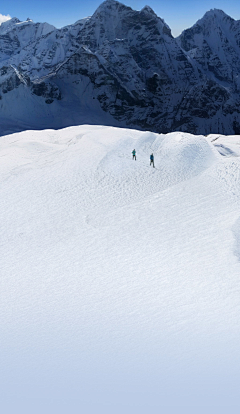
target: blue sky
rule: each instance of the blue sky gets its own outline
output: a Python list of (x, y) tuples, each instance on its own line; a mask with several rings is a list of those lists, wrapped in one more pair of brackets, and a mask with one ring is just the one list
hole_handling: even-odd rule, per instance
[[(92, 15), (98, 6), (103, 1), (97, 0), (89, 0), (85, 1), (79, 0), (71, 0), (67, 2), (66, 0), (42, 0), (38, 1), (34, 0), (1, 0), (0, 5), (0, 13), (4, 16), (8, 15), (12, 17), (17, 17), (21, 20), (25, 20), (28, 16), (36, 22), (48, 22), (59, 28), (69, 24), (73, 23), (81, 18)], [(238, 21), (240, 18), (240, 9), (239, 0), (172, 0), (124, 0), (123, 3), (137, 10), (139, 10), (147, 4), (152, 7), (158, 16), (164, 19), (171, 29), (174, 36), (178, 35), (186, 28), (190, 27), (199, 19), (203, 16), (205, 12), (213, 8), (221, 9)]]

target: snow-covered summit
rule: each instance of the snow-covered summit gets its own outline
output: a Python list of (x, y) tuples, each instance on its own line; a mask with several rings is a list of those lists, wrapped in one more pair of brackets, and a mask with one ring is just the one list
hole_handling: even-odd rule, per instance
[(232, 18), (223, 11), (224, 10), (213, 8), (215, 9), (210, 9), (210, 10), (206, 12), (202, 18), (198, 20), (196, 24), (207, 24), (205, 23), (210, 20), (213, 22), (214, 20), (217, 24), (221, 22), (221, 21), (225, 21), (229, 23), (234, 22), (234, 19)]
[(215, 32), (215, 38), (213, 39), (218, 47), (219, 37), (220, 35), (220, 41), (222, 40), (221, 35), (225, 35), (227, 37), (231, 37), (231, 33), (235, 26), (239, 23), (232, 18), (223, 11), (219, 9), (212, 9), (205, 13), (203, 17), (196, 22), (192, 27), (183, 31), (179, 38), (183, 38), (186, 33), (189, 38), (195, 35), (200, 35), (205, 36), (209, 38), (213, 37)]
[(229, 35), (235, 22), (235, 20), (228, 15), (223, 11), (219, 9), (211, 9), (205, 13), (203, 17), (197, 21), (193, 27), (186, 30), (188, 31), (195, 30), (200, 33), (200, 32), (205, 36), (211, 36), (214, 31), (216, 34), (215, 42), (218, 42), (217, 35), (220, 33), (225, 33), (225, 35)]
[(115, 0), (107, 0), (101, 4), (93, 15), (91, 20), (88, 25), (92, 25), (98, 39), (97, 45), (101, 44), (105, 39), (112, 41), (116, 39), (128, 39), (129, 42), (134, 44), (135, 42), (136, 31), (138, 31), (141, 37), (144, 28), (146, 32), (145, 37), (147, 36), (147, 32), (156, 28), (156, 30), (162, 30), (162, 28), (165, 24), (153, 11), (150, 7), (147, 6), (140, 11), (136, 11), (129, 7)]
[(238, 74), (240, 70), (240, 22), (233, 19), (221, 10), (216, 9), (212, 9), (205, 14), (193, 27), (186, 30), (179, 36), (178, 40), (181, 47), (189, 53), (189, 54), (205, 72), (209, 72), (214, 80), (222, 81), (223, 85), (227, 87), (227, 82), (232, 82), (232, 89), (237, 89), (239, 86)]
[(20, 20), (18, 18), (14, 17), (0, 24), (0, 35), (4, 35), (5, 34), (9, 31), (13, 29), (17, 23), (20, 23)]
[[(0, 26), (0, 36), (2, 36), (8, 33), (15, 31), (19, 28), (22, 30), (23, 25), (27, 31), (30, 26), (38, 27), (36, 28), (40, 29), (36, 32), (35, 36), (45, 35), (46, 34), (53, 30), (56, 30), (54, 26), (47, 23), (35, 23), (29, 18), (26, 19), (26, 21), (21, 21), (17, 18), (15, 17), (3, 23)], [(30, 32), (31, 36), (32, 32)]]
[[(14, 18), (8, 20), (0, 25), (0, 36), (5, 34), (15, 29), (20, 26), (30, 25), (34, 25), (35, 24), (32, 19), (28, 18), (24, 21), (20, 21), (18, 18), (14, 17)], [(42, 23), (46, 25), (51, 26), (46, 23)]]
[(101, 14), (118, 14), (119, 12), (123, 12), (128, 10), (132, 10), (131, 7), (127, 6), (122, 3), (117, 1), (118, 0), (106, 0), (100, 4), (96, 10), (93, 15), (93, 17), (97, 16)]
[(152, 14), (156, 16), (156, 14), (152, 8), (149, 6), (148, 5), (144, 6), (141, 10), (141, 12)]

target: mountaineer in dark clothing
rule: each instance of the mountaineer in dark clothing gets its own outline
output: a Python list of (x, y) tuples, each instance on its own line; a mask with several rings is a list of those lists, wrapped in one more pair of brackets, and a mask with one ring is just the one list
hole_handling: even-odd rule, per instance
[(136, 161), (136, 153), (135, 148), (132, 152), (133, 157), (133, 161), (135, 159)]
[(153, 152), (150, 156), (150, 167), (152, 163), (153, 164), (153, 168), (155, 168), (154, 165), (154, 159)]

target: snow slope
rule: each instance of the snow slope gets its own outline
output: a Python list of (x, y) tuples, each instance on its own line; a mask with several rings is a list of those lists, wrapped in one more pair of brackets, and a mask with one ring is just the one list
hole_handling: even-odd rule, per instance
[[(0, 308), (1, 335), (0, 350), (1, 412), (7, 413), (164, 413), (238, 413), (240, 406), (239, 394), (240, 366), (239, 351), (240, 329), (240, 184), (240, 137), (211, 136), (207, 137), (178, 133), (164, 135), (109, 127), (84, 125), (61, 130), (27, 131), (3, 137), (0, 141), (0, 219), (1, 238), (0, 245), (1, 297)], [(155, 156), (155, 169), (149, 166), (149, 156), (152, 151)], [(130, 159), (134, 147), (137, 153), (137, 161)]]

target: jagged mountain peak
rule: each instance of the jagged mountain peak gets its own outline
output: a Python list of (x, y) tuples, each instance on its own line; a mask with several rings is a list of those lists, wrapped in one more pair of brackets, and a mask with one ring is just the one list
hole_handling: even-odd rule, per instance
[(141, 11), (142, 12), (151, 14), (155, 16), (157, 16), (156, 14), (150, 6), (147, 5), (143, 7)]
[[(0, 25), (0, 70), (1, 74), (0, 93), (1, 117), (7, 125), (13, 116), (12, 105), (8, 104), (11, 97), (23, 96), (21, 103), (26, 101), (25, 97), (29, 92), (29, 102), (36, 102), (39, 109), (40, 124), (46, 127), (57, 127), (75, 124), (86, 120), (79, 111), (79, 102), (89, 108), (95, 113), (100, 113), (101, 122), (111, 123), (119, 122), (119, 125), (164, 132), (179, 129), (196, 133), (225, 132), (240, 131), (239, 117), (240, 64), (240, 25), (221, 10), (215, 9), (209, 11), (192, 28), (188, 29), (177, 40), (172, 37), (170, 28), (148, 5), (137, 11), (115, 0), (105, 0), (91, 17), (79, 20), (75, 24), (59, 29), (45, 23), (34, 23), (29, 19), (22, 23), (16, 17)], [(22, 122), (28, 120), (28, 111), (23, 108)], [(19, 105), (16, 106), (16, 118), (21, 119)], [(63, 112), (67, 101), (69, 106), (67, 114)], [(59, 111), (65, 115), (59, 117)], [(73, 100), (77, 104), (72, 106)]]
[(0, 26), (0, 35), (4, 35), (24, 26), (25, 28), (29, 27), (40, 26), (41, 28), (42, 34), (45, 34), (55, 29), (55, 27), (47, 23), (36, 23), (31, 19), (29, 17), (24, 21), (20, 21), (18, 18), (14, 17), (14, 18), (7, 20), (9, 21), (3, 22)]
[(21, 21), (16, 17), (14, 17), (10, 19), (2, 23), (1, 22), (1, 26), (7, 26), (7, 25), (19, 23)]
[[(177, 39), (178, 42), (184, 50), (189, 51), (193, 47), (199, 46), (199, 44), (203, 42), (204, 39), (209, 39), (210, 43), (217, 43), (219, 38), (222, 43), (223, 34), (224, 32), (227, 37), (229, 32), (232, 28), (236, 22), (235, 20), (228, 15), (223, 11), (219, 9), (211, 9), (205, 13), (203, 17), (196, 22), (193, 26), (183, 31), (181, 35)], [(195, 39), (198, 38), (198, 40)]]
[(100, 5), (95, 12), (92, 17), (99, 16), (99, 14), (103, 15), (104, 14), (109, 17), (109, 14), (113, 16), (121, 16), (126, 13), (135, 13), (147, 15), (149, 17), (154, 17), (164, 22), (163, 20), (159, 18), (151, 7), (147, 5), (142, 8), (141, 11), (137, 11), (132, 9), (131, 7), (127, 6), (124, 4), (115, 0), (105, 0), (104, 2), (100, 4)]
[(209, 9), (211, 10), (207, 11), (201, 19), (199, 19), (193, 27), (198, 26), (204, 27), (209, 26), (207, 27), (211, 26), (211, 30), (213, 30), (217, 27), (223, 24), (226, 25), (230, 25), (235, 22), (235, 20), (220, 9)]
[(109, 14), (109, 12), (112, 13), (117, 13), (129, 10), (133, 10), (131, 8), (127, 6), (122, 3), (115, 0), (105, 0), (104, 2), (99, 5), (92, 17), (98, 16), (100, 14), (105, 14), (103, 13)]
[(205, 14), (204, 16), (214, 17), (218, 17), (222, 18), (226, 16), (228, 16), (223, 10), (215, 8), (208, 10)]
[(240, 28), (239, 23), (228, 15), (223, 11), (219, 9), (211, 9), (199, 20), (193, 26), (182, 33), (177, 40), (178, 44), (187, 52), (189, 57), (193, 59), (197, 64), (209, 77), (225, 86), (230, 84), (233, 91), (238, 90), (238, 75), (240, 68), (240, 61), (239, 57), (240, 51)]
[(207, 19), (205, 18), (223, 19), (227, 19), (234, 20), (227, 14), (223, 11), (224, 10), (213, 8), (215, 9), (209, 9), (211, 10), (207, 11), (203, 17), (203, 18)]
[(20, 21), (17, 17), (13, 17), (13, 18), (8, 20), (4, 22), (0, 25), (0, 35), (4, 35), (10, 32), (16, 28), (19, 27), (26, 25), (31, 25), (35, 24), (31, 19), (27, 18), (26, 21)]
[[(221, 27), (227, 29), (233, 25), (236, 21), (220, 9), (213, 8), (206, 12), (203, 17), (196, 22), (192, 27), (185, 29), (182, 33), (177, 39), (182, 39), (186, 36), (188, 39), (192, 34), (197, 35), (201, 33), (208, 35), (215, 32), (217, 28)], [(186, 51), (184, 44), (182, 46)]]
[(106, 1), (102, 2), (100, 6), (99, 6), (100, 8), (102, 4), (103, 8), (105, 5), (113, 5), (111, 4), (116, 5), (122, 4), (122, 3), (116, 0), (104, 0)]
[(17, 18), (15, 17), (5, 22), (0, 25), (0, 36), (4, 35), (8, 33), (12, 33), (16, 30), (21, 29), (19, 30), (25, 29), (31, 31), (37, 31), (37, 36), (41, 35), (45, 35), (56, 29), (53, 25), (50, 24), (45, 22), (43, 23), (36, 23), (31, 19), (28, 17), (25, 21), (21, 21)]
[[(149, 6), (145, 6), (141, 11), (137, 11), (115, 0), (106, 0), (101, 4), (93, 15), (89, 20), (81, 32), (81, 38), (90, 49), (95, 52), (105, 42), (114, 42), (115, 40), (124, 39), (129, 43), (127, 44), (134, 47), (140, 42), (140, 38), (142, 39), (142, 43), (141, 47), (145, 46), (145, 38), (151, 36), (152, 40), (154, 36), (156, 44), (158, 43), (159, 39), (163, 37), (172, 38), (171, 31), (167, 24), (160, 18), (156, 14)], [(89, 30), (93, 33), (95, 33), (95, 38), (93, 42), (87, 34)], [(137, 43), (136, 41), (136, 37), (138, 37)]]
[(20, 20), (18, 18), (14, 17), (0, 24), (0, 34), (2, 35), (13, 29), (16, 24), (20, 23)]

